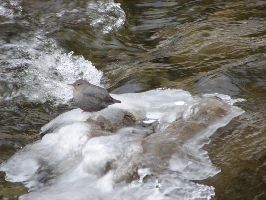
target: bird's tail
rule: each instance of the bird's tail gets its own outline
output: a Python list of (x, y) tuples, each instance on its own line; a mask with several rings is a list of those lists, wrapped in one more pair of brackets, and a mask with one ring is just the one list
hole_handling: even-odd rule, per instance
[(119, 100), (113, 99), (113, 102), (116, 103), (121, 103), (121, 101)]

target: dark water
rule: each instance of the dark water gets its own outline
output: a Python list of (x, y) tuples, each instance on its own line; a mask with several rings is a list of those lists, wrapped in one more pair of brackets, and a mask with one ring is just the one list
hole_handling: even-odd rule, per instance
[[(266, 199), (266, 148), (265, 128), (266, 112), (265, 106), (266, 100), (266, 1), (178, 1), (168, 0), (154, 1), (150, 0), (134, 1), (115, 1), (121, 4), (122, 10), (114, 7), (108, 8), (101, 3), (110, 1), (31, 1), (2, 1), (0, 11), (0, 39), (1, 43), (0, 54), (0, 63), (1, 67), (0, 86), (1, 103), (0, 112), (0, 162), (4, 161), (23, 146), (38, 139), (39, 128), (60, 113), (70, 107), (60, 100), (56, 105), (57, 96), (47, 95), (31, 100), (30, 91), (40, 87), (36, 78), (39, 72), (32, 75), (35, 69), (30, 66), (41, 65), (45, 55), (60, 55), (44, 60), (48, 62), (63, 63), (58, 57), (65, 56), (61, 51), (69, 52), (73, 50), (75, 56), (81, 55), (87, 60), (91, 61), (96, 68), (104, 73), (102, 81), (113, 93), (138, 92), (160, 87), (185, 89), (196, 95), (200, 95), (204, 93), (220, 93), (229, 95), (235, 98), (243, 98), (247, 101), (238, 105), (247, 112), (218, 131), (213, 137), (211, 143), (205, 147), (209, 152), (212, 162), (222, 170), (219, 174), (203, 182), (215, 187), (215, 199), (223, 200), (228, 199)], [(1, 173), (0, 186), (0, 197), (14, 199), (26, 190), (20, 185), (7, 182)], [(59, 82), (72, 74), (66, 73), (62, 78), (55, 70), (52, 77)], [(56, 48), (60, 48), (60, 52), (50, 51), (56, 41)], [(77, 58), (72, 58), (71, 63), (85, 62)], [(94, 20), (102, 17), (103, 21), (95, 25)], [(87, 7), (89, 2), (96, 6)], [(39, 43), (33, 42), (36, 37)], [(118, 19), (122, 19), (121, 25)]]

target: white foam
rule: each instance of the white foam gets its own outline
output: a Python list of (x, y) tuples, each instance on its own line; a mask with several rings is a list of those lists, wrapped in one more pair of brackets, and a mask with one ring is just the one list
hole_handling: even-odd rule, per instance
[[(95, 32), (104, 34), (112, 32), (119, 30), (123, 25), (125, 23), (126, 17), (125, 13), (121, 7), (119, 3), (116, 3), (112, 0), (102, 0), (100, 1), (89, 1), (85, 6), (76, 5), (75, 7), (67, 8), (63, 8), (55, 14), (57, 18), (65, 20), (71, 20), (71, 23), (75, 22), (78, 23), (82, 23), (82, 26), (90, 25)], [(44, 20), (49, 20), (49, 18), (45, 18)]]
[(143, 179), (147, 176), (152, 175), (151, 170), (148, 168), (140, 168), (139, 170), (138, 168), (139, 182), (142, 183), (143, 183)]
[(109, 0), (110, 1), (100, 2), (92, 2), (88, 3), (88, 14), (92, 15), (93, 12), (93, 19), (90, 24), (94, 27), (98, 29), (102, 30), (103, 33), (108, 33), (112, 31), (117, 30), (125, 23), (126, 17), (125, 13), (121, 8), (119, 3), (114, 3), (113, 1)]
[[(24, 182), (31, 192), (22, 196), (22, 200), (42, 200), (49, 199), (54, 200), (119, 199), (131, 200), (136, 199), (200, 199), (211, 199), (214, 195), (214, 187), (194, 183), (192, 180), (201, 180), (217, 174), (219, 170), (211, 162), (206, 151), (202, 149), (203, 145), (209, 142), (209, 138), (218, 128), (227, 124), (233, 118), (244, 112), (238, 108), (213, 99), (213, 105), (222, 106), (227, 111), (223, 116), (217, 115), (217, 120), (208, 122), (207, 127), (193, 134), (188, 133), (188, 138), (184, 140), (184, 135), (178, 136), (178, 132), (167, 141), (175, 145), (177, 150), (173, 152), (164, 150), (164, 142), (163, 138), (169, 134), (167, 127), (177, 120), (185, 121), (189, 124), (192, 119), (196, 120), (202, 106), (208, 102), (208, 98), (194, 98), (188, 92), (181, 90), (155, 90), (134, 94), (112, 95), (117, 99), (122, 100), (121, 104), (115, 104), (97, 113), (86, 113), (76, 109), (60, 115), (41, 129), (49, 132), (41, 140), (28, 146), (1, 165), (0, 171), (5, 171), (8, 181)], [(103, 117), (107, 120), (113, 120), (114, 113), (120, 111), (133, 113), (137, 121), (150, 120), (146, 117), (156, 118), (159, 123), (154, 130), (153, 125), (144, 127), (137, 125), (121, 128), (112, 132), (95, 129), (95, 125), (93, 121)], [(168, 159), (164, 152), (163, 158), (152, 149), (157, 146), (171, 155)], [(138, 173), (139, 179), (126, 182), (134, 173)], [(181, 107), (175, 102), (184, 102)], [(148, 142), (151, 142), (151, 153), (149, 149)], [(188, 111), (196, 108), (198, 106), (198, 111)]]
[(95, 68), (90, 61), (86, 60), (81, 56), (75, 56), (72, 52), (68, 53), (65, 52), (57, 46), (54, 40), (48, 39), (40, 33), (36, 33), (34, 37), (30, 40), (21, 41), (11, 44), (2, 45), (1, 49), (5, 52), (5, 58), (3, 59), (7, 64), (9, 68), (21, 68), (22, 72), (19, 71), (18, 79), (14, 79), (16, 70), (11, 71), (12, 74), (7, 74), (9, 82), (18, 82), (22, 86), (18, 92), (20, 94), (25, 95), (30, 101), (44, 102), (49, 100), (58, 103), (66, 103), (72, 98), (72, 88), (66, 84), (72, 83), (79, 78), (86, 79), (94, 84), (99, 85), (102, 73)]
[(22, 1), (20, 0), (3, 0), (1, 1), (0, 10), (0, 16), (3, 16), (7, 18), (12, 19), (15, 17), (20, 15), (22, 11), (22, 7), (21, 5)]

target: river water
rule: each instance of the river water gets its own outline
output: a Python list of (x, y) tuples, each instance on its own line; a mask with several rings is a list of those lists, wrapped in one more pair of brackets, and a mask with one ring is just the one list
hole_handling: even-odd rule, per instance
[[(217, 199), (221, 200), (232, 199), (266, 199), (266, 140), (265, 136), (266, 104), (266, 2), (261, 0), (247, 1), (211, 1), (137, 0), (133, 1), (121, 0), (71, 0), (48, 1), (30, 0), (0, 0), (0, 162), (0, 199), (78, 199)], [(123, 103), (114, 105), (98, 113), (83, 113), (76, 109), (71, 100), (72, 90), (66, 85), (79, 78), (84, 78), (97, 85), (105, 87)], [(42, 139), (40, 132), (46, 133)]]

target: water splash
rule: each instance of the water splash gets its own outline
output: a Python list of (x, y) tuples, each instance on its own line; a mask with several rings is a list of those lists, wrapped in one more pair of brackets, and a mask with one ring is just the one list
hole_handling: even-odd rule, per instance
[(125, 23), (126, 17), (125, 13), (122, 8), (121, 8), (119, 3), (116, 3), (111, 0), (106, 0), (102, 1), (92, 1), (88, 2), (85, 8), (76, 6), (75, 8), (64, 8), (55, 14), (60, 19), (64, 20), (64, 21), (69, 19), (70, 21), (68, 22), (73, 23), (74, 21), (78, 24), (82, 24), (82, 27), (86, 27), (89, 24), (92, 28), (93, 26), (94, 31), (99, 32), (104, 34), (109, 33), (113, 31), (116, 31)]
[(88, 12), (92, 15), (94, 16), (93, 19), (90, 24), (94, 27), (102, 30), (104, 34), (105, 33), (108, 33), (114, 30), (117, 30), (124, 24), (126, 17), (125, 13), (121, 8), (119, 3), (115, 3), (112, 1), (106, 1), (108, 2), (104, 2), (90, 3), (88, 5)]
[(21, 5), (22, 1), (20, 0), (3, 0), (2, 2), (1, 0), (0, 11), (0, 16), (1, 16), (5, 17), (9, 19), (13, 19), (15, 17), (20, 15), (22, 11), (22, 7)]
[(59, 48), (54, 40), (48, 38), (39, 33), (33, 35), (32, 39), (23, 40), (9, 44), (5, 44), (0, 47), (5, 53), (3, 55), (4, 59), (0, 62), (4, 67), (5, 75), (2, 75), (1, 79), (10, 82), (16, 83), (20, 85), (19, 89), (15, 95), (22, 95), (26, 97), (31, 101), (45, 102), (46, 101), (53, 101), (57, 103), (67, 103), (72, 95), (72, 89), (66, 85), (73, 82), (80, 77), (88, 80), (92, 83), (98, 85), (100, 84), (100, 80), (102, 76), (102, 72), (98, 71), (92, 64), (92, 63), (81, 56), (73, 55), (73, 52), (67, 53), (63, 49)]

